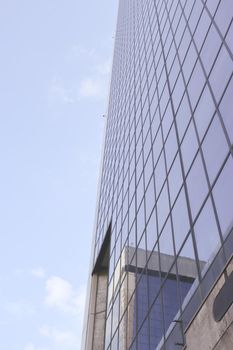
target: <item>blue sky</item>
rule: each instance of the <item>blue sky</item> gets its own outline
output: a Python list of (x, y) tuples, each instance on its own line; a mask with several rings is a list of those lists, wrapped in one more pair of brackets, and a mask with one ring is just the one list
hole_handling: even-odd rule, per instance
[(80, 348), (81, 331), (95, 209), (98, 177), (105, 119), (101, 117), (106, 111), (117, 8), (117, 0), (88, 1), (74, 0), (9, 0), (0, 2), (0, 41), (1, 45), (0, 66), (0, 236), (0, 349), (17, 350), (72, 350)]

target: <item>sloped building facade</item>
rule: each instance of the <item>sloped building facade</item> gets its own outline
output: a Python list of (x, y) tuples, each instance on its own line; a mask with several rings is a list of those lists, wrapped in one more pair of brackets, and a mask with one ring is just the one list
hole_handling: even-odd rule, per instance
[(233, 10), (232, 0), (120, 0), (118, 15), (107, 121), (94, 237), (89, 289), (83, 335), (83, 349), (107, 350), (126, 349), (144, 350), (155, 349), (198, 349), (198, 344), (201, 349), (233, 349), (232, 310), (233, 293), (232, 280), (233, 231)]

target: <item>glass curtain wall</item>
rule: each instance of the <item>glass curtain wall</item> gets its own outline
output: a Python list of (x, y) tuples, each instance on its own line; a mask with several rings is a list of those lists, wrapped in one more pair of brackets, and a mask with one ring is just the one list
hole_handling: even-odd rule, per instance
[(172, 327), (177, 326), (177, 348), (184, 346), (182, 313), (195, 288), (201, 283), (212, 261), (232, 229), (233, 219), (233, 51), (233, 8), (231, 0), (120, 0), (115, 45), (106, 134), (98, 210), (93, 266), (98, 257), (106, 232), (111, 224), (105, 340), (105, 349), (153, 349), (162, 347)]

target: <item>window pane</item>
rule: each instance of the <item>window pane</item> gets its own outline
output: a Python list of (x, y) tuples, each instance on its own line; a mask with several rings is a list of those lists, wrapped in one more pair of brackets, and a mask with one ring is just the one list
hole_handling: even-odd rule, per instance
[(218, 51), (221, 44), (221, 40), (215, 28), (212, 23), (212, 25), (208, 34), (201, 52), (201, 59), (204, 65), (205, 69), (207, 73), (208, 74), (211, 68), (216, 57)]
[(177, 112), (176, 119), (178, 129), (179, 137), (180, 142), (182, 139), (189, 122), (191, 115), (187, 97), (186, 94), (183, 97), (181, 104)]
[(230, 82), (225, 93), (220, 105), (220, 111), (228, 134), (232, 144), (233, 144), (233, 117), (232, 113), (233, 109), (233, 77), (232, 77)]
[(178, 154), (173, 164), (168, 177), (169, 181), (169, 188), (171, 204), (172, 205), (182, 185), (183, 180), (182, 175), (181, 169), (180, 160), (179, 154)]
[(227, 154), (228, 150), (228, 145), (221, 125), (219, 120), (216, 114), (205, 137), (202, 147), (206, 164), (209, 177), (211, 184), (216, 176)]
[(222, 33), (223, 37), (224, 36), (227, 29), (231, 20), (232, 20), (232, 3), (229, 1), (224, 1), (222, 0), (218, 8), (217, 12), (215, 16), (215, 20)]
[(158, 162), (154, 172), (156, 188), (156, 195), (158, 196), (161, 190), (163, 183), (164, 183), (166, 174), (165, 169), (164, 155), (163, 152), (161, 154)]
[(176, 251), (178, 251), (186, 236), (188, 232), (190, 227), (186, 201), (185, 197), (184, 190), (182, 189), (172, 211), (172, 215), (174, 231), (175, 241)]
[(167, 186), (165, 182), (165, 186), (164, 186), (160, 196), (157, 203), (158, 216), (158, 220), (159, 232), (160, 232), (164, 224), (166, 218), (169, 212), (169, 206), (168, 195)]
[(188, 190), (191, 209), (193, 219), (195, 218), (208, 192), (208, 188), (205, 174), (202, 161), (200, 154), (198, 154), (193, 165), (187, 178), (187, 184)]
[(197, 127), (200, 140), (202, 139), (206, 131), (211, 119), (213, 116), (215, 111), (215, 107), (212, 96), (211, 97), (210, 91), (207, 85), (206, 86), (199, 101), (194, 115), (196, 124)]
[(233, 163), (232, 156), (230, 156), (213, 190), (214, 197), (220, 223), (223, 235), (227, 234), (228, 230), (232, 227), (233, 221), (233, 210), (232, 212), (233, 204)]
[(222, 95), (226, 85), (232, 73), (232, 60), (230, 57), (228, 52), (224, 46), (223, 46), (214, 65), (214, 67), (211, 73), (209, 80), (210, 80), (211, 88), (212, 88), (216, 99), (218, 103)]
[(194, 227), (196, 243), (197, 247), (199, 260), (203, 262), (208, 262), (213, 252), (217, 246), (220, 242), (220, 238), (213, 208), (212, 204), (210, 199), (208, 199)]
[(184, 139), (181, 145), (181, 148), (183, 161), (185, 172), (187, 173), (192, 163), (198, 148), (198, 144), (196, 135), (195, 131), (192, 120), (187, 131)]
[(163, 258), (161, 258), (161, 267), (162, 271), (166, 271), (170, 270), (171, 264), (173, 263), (174, 257), (174, 250), (172, 233), (171, 222), (170, 217), (169, 217), (163, 230), (159, 239), (159, 245), (160, 253), (168, 255), (173, 256), (173, 259), (170, 259), (168, 262), (168, 258), (165, 262)]

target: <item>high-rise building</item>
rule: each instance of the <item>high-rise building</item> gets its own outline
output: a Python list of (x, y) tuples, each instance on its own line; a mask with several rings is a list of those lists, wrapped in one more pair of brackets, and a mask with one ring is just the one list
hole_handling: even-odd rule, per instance
[(94, 237), (89, 289), (83, 335), (83, 349), (109, 350), (196, 349), (233, 350), (233, 108), (233, 4), (231, 0), (120, 0), (117, 25), (105, 140)]

